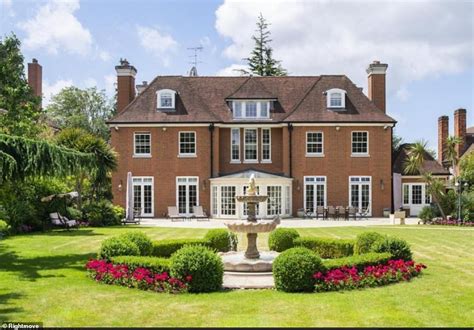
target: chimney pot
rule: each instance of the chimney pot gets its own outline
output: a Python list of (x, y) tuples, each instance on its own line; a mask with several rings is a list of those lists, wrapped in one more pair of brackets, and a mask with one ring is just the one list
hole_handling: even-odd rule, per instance
[(386, 72), (388, 65), (379, 61), (374, 61), (367, 67), (366, 71), (368, 75), (368, 98), (373, 101), (377, 108), (386, 113)]
[[(28, 63), (28, 83), (32, 90), (34, 95), (38, 97), (42, 98), (42, 67), (38, 62), (37, 58), (33, 58), (31, 63)], [(40, 108), (41, 106), (41, 101), (40, 103)]]

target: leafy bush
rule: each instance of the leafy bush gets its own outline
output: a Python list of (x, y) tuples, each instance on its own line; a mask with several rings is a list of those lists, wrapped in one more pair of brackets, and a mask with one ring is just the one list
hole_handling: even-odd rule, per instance
[(66, 216), (70, 219), (79, 220), (77, 221), (82, 220), (82, 212), (79, 210), (73, 207), (67, 207), (66, 210)]
[(394, 237), (386, 236), (381, 239), (375, 242), (372, 247), (372, 251), (380, 253), (385, 252), (392, 254), (393, 259), (412, 260), (412, 253), (409, 244), (405, 240)]
[(150, 256), (153, 250), (153, 243), (149, 237), (144, 233), (139, 231), (135, 231), (133, 232), (127, 232), (120, 235), (118, 236), (120, 237), (129, 240), (137, 245), (138, 248), (141, 256)]
[(103, 259), (109, 259), (114, 256), (140, 256), (140, 251), (137, 245), (133, 242), (129, 240), (122, 237), (110, 237), (102, 242), (100, 250), (98, 254), (98, 258)]
[(326, 259), (346, 257), (347, 256), (353, 255), (354, 247), (354, 240), (344, 239), (319, 238), (313, 237), (301, 237), (294, 240), (295, 246), (301, 246), (309, 249), (315, 252), (322, 258)]
[(389, 253), (377, 253), (372, 252), (368, 253), (341, 258), (333, 259), (323, 260), (323, 265), (329, 270), (335, 269), (346, 266), (347, 267), (355, 267), (359, 271), (363, 270), (367, 266), (373, 266), (387, 263), (393, 256)]
[(287, 228), (278, 228), (271, 232), (269, 236), (268, 242), (270, 250), (274, 251), (281, 252), (294, 247), (294, 240), (300, 237), (299, 233), (295, 229)]
[(117, 265), (127, 265), (129, 270), (133, 271), (138, 268), (146, 268), (156, 273), (170, 272), (170, 260), (165, 258), (161, 258), (146, 256), (115, 256), (110, 258), (112, 262)]
[(165, 240), (157, 241), (153, 242), (153, 246), (152, 255), (158, 257), (162, 257), (166, 258), (170, 257), (173, 253), (177, 251), (183, 247), (189, 245), (201, 245), (208, 246), (208, 241), (204, 239), (176, 239), (172, 240)]
[(4, 220), (0, 220), (0, 238), (1, 240), (4, 236), (8, 236), (10, 230), (10, 226)]
[(189, 284), (189, 292), (210, 292), (220, 290), (222, 286), (223, 278), (223, 264), (221, 258), (214, 252), (207, 247), (203, 246), (185, 246), (172, 255), (171, 260), (171, 276), (178, 278), (185, 278), (188, 276), (192, 276), (192, 280)]
[[(439, 201), (441, 207), (446, 215), (449, 215), (456, 216), (457, 212), (456, 208), (457, 202), (457, 195), (455, 191), (454, 190), (450, 190), (445, 194), (441, 195)], [(441, 215), (440, 211), (436, 216), (440, 216)]]
[(430, 206), (424, 206), (419, 213), (418, 216), (421, 220), (428, 221), (426, 220), (431, 220), (435, 217), (435, 213), (432, 207)]
[(86, 218), (91, 226), (99, 227), (103, 226), (107, 226), (120, 225), (122, 219), (121, 215), (118, 211), (119, 209), (115, 206), (108, 200), (102, 200), (97, 202), (92, 202), (84, 207)]
[(238, 239), (236, 234), (229, 231), (225, 229), (210, 229), (206, 234), (204, 238), (208, 243), (208, 246), (221, 252), (235, 251), (237, 247)]
[(295, 247), (282, 252), (274, 261), (273, 266), (273, 274), (275, 282), (275, 286), (277, 290), (288, 292), (309, 292), (314, 290), (315, 279), (313, 277), (314, 272), (321, 272), (325, 271), (325, 268), (317, 254), (309, 249), (301, 247)]
[(364, 232), (358, 235), (357, 235), (354, 247), (354, 254), (362, 254), (367, 253), (371, 251), (371, 248), (375, 241), (376, 241), (383, 238), (383, 235), (380, 234), (375, 232)]

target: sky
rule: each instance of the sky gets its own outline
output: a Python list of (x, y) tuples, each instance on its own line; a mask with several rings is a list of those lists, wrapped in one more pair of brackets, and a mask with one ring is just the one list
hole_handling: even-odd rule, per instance
[(203, 50), (198, 53), (198, 75), (235, 75), (245, 64), (242, 59), (248, 56), (253, 46), (252, 35), (255, 31), (255, 23), (260, 12), (270, 24), (275, 58), (293, 75), (345, 74), (357, 85), (367, 90), (366, 68), (374, 59), (388, 64), (387, 79), (387, 112), (398, 121), (395, 132), (407, 142), (425, 139), (434, 150), (437, 144), (437, 118), (442, 115), (450, 115), (450, 130), (453, 134), (453, 114), (455, 109), (466, 108), (468, 112), (468, 126), (474, 126), (474, 1), (453, 0), (437, 1), (412, 1), (298, 0), (294, 1), (282, 0), (241, 1), (187, 0), (170, 1), (148, 0), (0, 0), (0, 37), (14, 33), (21, 39), (25, 63), (36, 57), (43, 68), (43, 84), (44, 104), (48, 103), (51, 96), (67, 86), (73, 85), (83, 88), (96, 86), (112, 96), (116, 79), (114, 67), (122, 57), (128, 59), (138, 70), (136, 82), (150, 81), (158, 75), (187, 75), (191, 66), (193, 51), (187, 48), (202, 46)]

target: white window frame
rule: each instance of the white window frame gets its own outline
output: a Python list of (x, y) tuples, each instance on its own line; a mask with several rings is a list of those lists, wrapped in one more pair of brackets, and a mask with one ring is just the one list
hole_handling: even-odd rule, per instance
[[(240, 133), (241, 129), (239, 128), (231, 128), (230, 131), (230, 163), (241, 163), (241, 147), (240, 149), (241, 143), (241, 135)], [(233, 159), (233, 146), (237, 146), (238, 150), (238, 159)], [(238, 133), (238, 140), (236, 144), (233, 144), (233, 131), (237, 131)]]
[[(244, 128), (244, 151), (243, 149), (244, 157), (244, 163), (257, 163), (259, 162), (258, 157), (259, 153), (258, 142), (259, 141), (258, 136), (259, 136), (258, 132), (258, 128)], [(255, 143), (256, 147), (256, 159), (247, 159), (246, 154), (246, 148), (247, 144), (246, 139), (246, 132), (250, 130), (254, 130), (256, 133), (256, 139)]]
[[(272, 150), (271, 145), (271, 128), (262, 128), (261, 131), (261, 163), (272, 163), (271, 154)], [(264, 159), (264, 145), (267, 146), (268, 146), (269, 152), (269, 158), (268, 159)], [(268, 131), (268, 139), (269, 137), (268, 143), (264, 143), (264, 131)]]
[[(236, 100), (232, 101), (232, 107), (233, 119), (259, 120), (260, 119), (270, 119), (270, 101), (268, 100), (249, 99), (244, 101), (240, 100)], [(256, 117), (247, 117), (246, 114), (246, 103), (248, 102), (256, 102)], [(266, 103), (267, 105), (267, 116), (262, 116), (261, 113), (261, 103)], [(235, 108), (237, 103), (239, 103), (241, 107), (240, 111), (241, 115), (242, 116), (235, 116)]]
[[(305, 146), (306, 150), (306, 157), (324, 157), (324, 132), (320, 131), (307, 131), (306, 134), (306, 142)], [(309, 134), (313, 134), (316, 133), (320, 133), (321, 135), (321, 152), (311, 153), (308, 152), (308, 138)], [(313, 142), (311, 143), (315, 144), (317, 143)]]
[[(161, 89), (156, 92), (157, 98), (157, 108), (158, 110), (163, 109), (175, 109), (175, 103), (176, 95), (176, 91), (169, 89)], [(162, 106), (161, 102), (161, 98), (162, 94), (168, 94), (168, 92), (171, 96), (171, 106)]]
[[(348, 195), (349, 193), (348, 205), (351, 206), (352, 196), (352, 192), (351, 185), (359, 185), (359, 206), (361, 202), (360, 195), (361, 190), (360, 186), (364, 184), (368, 184), (369, 186), (369, 212), (368, 216), (372, 216), (372, 205), (373, 207), (372, 200), (372, 176), (349, 176), (348, 181), (349, 186), (348, 187)], [(352, 181), (352, 179), (360, 179), (357, 181)], [(366, 180), (362, 181), (362, 179), (369, 179), (368, 181)]]
[[(144, 213), (144, 208), (142, 208), (141, 216), (148, 217), (154, 217), (154, 177), (152, 176), (132, 176), (132, 200), (134, 197), (134, 186), (141, 186), (141, 197), (142, 205), (144, 202), (144, 186), (147, 185), (151, 185), (151, 213)], [(151, 182), (144, 182), (145, 178), (147, 180), (151, 179)], [(139, 180), (141, 180), (141, 182), (135, 182), (134, 179)], [(134, 201), (132, 201), (133, 206), (134, 205)]]
[[(178, 157), (181, 158), (192, 158), (197, 157), (197, 135), (196, 131), (179, 131), (178, 134)], [(194, 135), (194, 153), (181, 153), (181, 133), (193, 133)]]
[[(412, 182), (410, 183), (402, 183), (402, 204), (403, 206), (412, 207), (412, 206), (419, 207), (427, 206), (431, 205), (432, 199), (431, 195), (428, 195), (429, 199), (429, 203), (426, 203), (427, 194), (426, 189), (426, 183), (420, 182)], [(421, 186), (422, 190), (421, 191), (421, 203), (419, 204), (413, 204), (413, 186)], [(408, 203), (405, 203), (404, 195), (405, 189), (405, 187), (408, 187)]]
[[(322, 206), (326, 207), (327, 205), (327, 176), (304, 176), (303, 179), (303, 205), (305, 210), (307, 209), (306, 188), (307, 185), (314, 185), (312, 186), (320, 185), (324, 185), (324, 205)], [(313, 203), (315, 204), (314, 210), (316, 210), (316, 188), (314, 188), (314, 193), (315, 191)], [(311, 179), (309, 178), (313, 178), (316, 179), (312, 182), (308, 182), (307, 184), (307, 179)]]
[[(191, 185), (195, 185), (196, 187), (196, 205), (198, 206), (200, 205), (199, 200), (199, 176), (176, 176), (175, 183), (176, 181), (175, 191), (176, 189), (176, 206), (179, 212), (179, 191), (178, 186), (180, 185), (184, 185), (188, 187)], [(186, 205), (189, 205), (189, 193), (187, 193), (186, 200)], [(186, 214), (179, 213), (183, 215), (191, 215), (193, 210), (189, 210), (190, 212)], [(179, 182), (179, 179), (186, 179), (186, 182)], [(196, 179), (196, 181), (194, 182), (190, 182), (190, 179)], [(189, 192), (189, 188), (187, 188), (187, 192)]]
[[(151, 157), (152, 143), (152, 137), (151, 132), (134, 132), (133, 135), (133, 157), (136, 158), (149, 158)], [(148, 135), (149, 137), (150, 144), (149, 145), (150, 152), (148, 153), (136, 153), (136, 136), (138, 136), (139, 135)]]
[[(370, 138), (369, 131), (351, 131), (351, 143), (350, 147), (351, 153), (351, 157), (368, 157), (370, 156), (369, 149), (370, 146), (369, 139)], [(353, 141), (354, 135), (354, 133), (366, 133), (367, 135), (367, 151), (365, 152), (353, 152), (353, 147), (354, 139)]]
[[(346, 93), (347, 93), (345, 90), (337, 88), (334, 88), (327, 91), (326, 90), (327, 102), (327, 108), (330, 109), (345, 109), (345, 105)], [(341, 95), (341, 105), (339, 106), (335, 106), (331, 105), (331, 99), (333, 94), (337, 94), (335, 93), (340, 93)]]

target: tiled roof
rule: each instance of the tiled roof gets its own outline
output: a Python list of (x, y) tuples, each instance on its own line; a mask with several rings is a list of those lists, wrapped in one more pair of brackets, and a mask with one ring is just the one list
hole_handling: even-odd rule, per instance
[[(411, 144), (407, 143), (400, 146), (397, 153), (394, 155), (393, 170), (394, 173), (400, 173), (405, 176), (404, 167), (405, 169), (405, 163), (409, 157), (408, 154)], [(429, 172), (435, 175), (450, 175), (449, 171), (437, 162), (431, 155), (427, 153), (424, 158), (423, 167), (424, 171)], [(416, 175), (420, 173), (415, 173), (411, 175)]]
[(466, 131), (468, 135), (469, 134), (473, 134), (474, 136), (474, 126), (470, 126), (472, 127), (468, 127)]
[[(157, 123), (204, 122), (236, 122), (233, 118), (226, 99), (232, 98), (267, 99), (277, 99), (271, 112), (271, 122), (371, 122), (394, 123), (395, 120), (382, 112), (345, 76), (298, 76), (276, 77), (209, 77), (159, 76), (152, 81), (146, 89), (119, 114), (109, 121), (109, 123), (140, 123), (153, 122)], [(326, 97), (323, 93), (330, 88), (340, 88), (347, 91), (346, 102), (346, 111), (334, 111), (326, 109)], [(171, 89), (176, 91), (176, 111), (170, 112), (164, 112), (156, 111), (156, 92), (161, 89)]]

